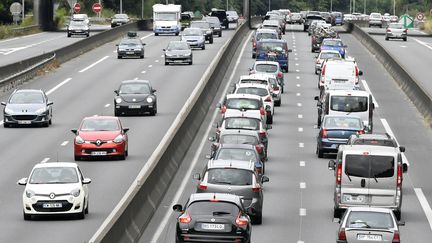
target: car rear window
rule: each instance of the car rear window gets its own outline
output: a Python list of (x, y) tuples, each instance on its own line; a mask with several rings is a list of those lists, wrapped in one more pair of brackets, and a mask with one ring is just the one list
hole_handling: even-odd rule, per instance
[(198, 201), (191, 204), (190, 204), (187, 210), (192, 215), (209, 215), (214, 216), (220, 214), (220, 212), (224, 212), (228, 215), (232, 215), (234, 216), (238, 215), (239, 211), (240, 211), (237, 205), (236, 205), (232, 203), (216, 201)]
[(389, 213), (375, 212), (368, 212), (352, 211), (349, 215), (346, 222), (346, 227), (349, 228), (373, 228), (386, 229), (393, 228), (394, 226), (392, 217)]
[(391, 23), (389, 26), (389, 28), (398, 29), (403, 29), (404, 28), (403, 24), (397, 23)]
[(85, 119), (82, 123), (81, 128), (80, 126), (80, 131), (113, 131), (120, 130), (119, 124), (117, 120), (113, 119)]
[(232, 134), (229, 134), (221, 136), (220, 141), (220, 143), (233, 144), (248, 144), (255, 145), (259, 143), (258, 139), (256, 137), (248, 135)]
[(278, 71), (278, 67), (276, 65), (272, 64), (258, 64), (255, 66), (255, 70), (258, 72), (262, 72), (273, 73)]
[(340, 53), (339, 52), (335, 53), (337, 52), (324, 52), (322, 53), (321, 53), (319, 58), (321, 59), (325, 59), (336, 58), (341, 57)]
[(206, 172), (208, 173), (207, 182), (211, 184), (235, 185), (239, 186), (248, 185), (252, 185), (252, 182), (253, 172), (251, 171), (241, 169), (229, 168), (216, 168), (214, 169), (210, 169)]
[(328, 129), (356, 129), (360, 130), (363, 128), (362, 125), (361, 121), (359, 118), (351, 117), (326, 117), (325, 116), (323, 128), (324, 127)]
[(240, 80), (240, 83), (250, 83), (263, 84), (267, 85), (268, 83), (268, 81), (267, 80), (253, 79), (244, 79)]
[(380, 146), (393, 147), (397, 147), (397, 146), (392, 140), (376, 139), (355, 139), (353, 143), (355, 145), (371, 145)]
[(256, 156), (257, 156), (254, 150), (250, 149), (234, 148), (221, 148), (216, 155), (214, 159), (217, 160), (235, 160), (248, 161), (257, 162), (258, 161)]
[(258, 33), (256, 36), (256, 40), (258, 41), (262, 39), (278, 39), (278, 35), (277, 37), (276, 33)]
[(370, 17), (373, 18), (381, 18), (381, 14), (371, 14)]
[(210, 29), (210, 24), (207, 22), (191, 22), (190, 26), (194, 28), (209, 29)]
[(236, 109), (255, 110), (260, 109), (260, 104), (258, 100), (254, 99), (233, 98), (232, 98), (230, 99), (228, 99), (226, 103), (227, 108), (232, 109)]
[(363, 112), (368, 110), (368, 97), (362, 96), (331, 96), (331, 110), (335, 111), (346, 112)]
[(341, 47), (343, 46), (342, 41), (338, 40), (323, 40), (323, 41), (322, 45), (329, 46)]
[(225, 128), (228, 129), (238, 129), (255, 130), (259, 130), (259, 122), (257, 119), (249, 118), (243, 118), (237, 117), (239, 118), (226, 118), (225, 121)]
[(270, 95), (269, 94), (268, 90), (264, 88), (250, 87), (241, 87), (237, 89), (235, 93), (240, 94), (251, 94), (261, 96), (261, 97), (264, 96)]
[(286, 52), (287, 47), (286, 43), (282, 42), (263, 41), (259, 42), (258, 43), (257, 48), (259, 51), (276, 52)]
[(366, 155), (346, 155), (345, 161), (345, 173), (350, 176), (360, 177), (367, 178), (383, 178), (392, 177), (394, 174), (395, 161), (393, 156)]
[(125, 83), (121, 85), (119, 90), (119, 94), (150, 94), (150, 88), (149, 84), (143, 83)]

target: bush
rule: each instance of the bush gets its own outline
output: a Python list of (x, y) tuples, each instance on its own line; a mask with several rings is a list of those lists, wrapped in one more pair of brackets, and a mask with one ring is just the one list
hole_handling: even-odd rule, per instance
[(428, 18), (425, 22), (424, 27), (425, 31), (431, 34), (432, 34), (432, 16)]
[(63, 28), (67, 17), (69, 16), (69, 11), (64, 8), (59, 8), (55, 13), (54, 21), (55, 25), (59, 28)]

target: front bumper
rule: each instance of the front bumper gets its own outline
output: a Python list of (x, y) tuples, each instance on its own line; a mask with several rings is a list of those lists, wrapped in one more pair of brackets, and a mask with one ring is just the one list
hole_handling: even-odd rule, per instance
[(152, 103), (153, 104), (145, 103), (129, 103), (123, 102), (119, 104), (115, 104), (115, 111), (116, 113), (125, 114), (143, 114), (147, 112), (150, 112), (154, 110), (156, 106), (156, 104)]
[(178, 34), (180, 33), (180, 29), (176, 27), (177, 28), (167, 27), (155, 27), (157, 28), (153, 28), (155, 29), (153, 30), (155, 34)]
[(407, 38), (407, 34), (405, 33), (400, 33), (386, 32), (386, 37), (389, 38), (398, 38), (402, 39)]
[(50, 118), (48, 114), (34, 115), (14, 115), (4, 114), (4, 124), (26, 125), (39, 124), (43, 124), (48, 122)]
[(89, 34), (89, 30), (68, 30), (68, 34), (71, 35), (87, 35)]
[(173, 63), (177, 63), (190, 62), (192, 61), (192, 56), (187, 56), (189, 57), (183, 56), (173, 56), (169, 57), (165, 56), (165, 62)]
[[(68, 194), (58, 196), (54, 199), (50, 199), (49, 195), (45, 196), (34, 196), (30, 198), (23, 194), (23, 207), (24, 213), (34, 215), (39, 215), (62, 214), (73, 214), (82, 212), (84, 206), (84, 192), (81, 192), (80, 196), (76, 197)], [(51, 206), (56, 204), (56, 207)]]
[(124, 141), (121, 143), (115, 143), (111, 141), (109, 141), (98, 146), (94, 144), (87, 141), (85, 143), (81, 144), (74, 144), (74, 154), (75, 156), (86, 157), (106, 157), (124, 155), (126, 151), (126, 142)]
[(142, 56), (144, 55), (144, 51), (142, 50), (118, 50), (117, 52), (118, 56), (127, 57)]

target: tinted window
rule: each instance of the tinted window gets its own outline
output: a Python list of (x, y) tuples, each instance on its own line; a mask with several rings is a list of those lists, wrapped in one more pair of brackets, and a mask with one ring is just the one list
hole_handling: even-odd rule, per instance
[(255, 70), (258, 72), (264, 72), (273, 73), (278, 71), (278, 67), (276, 65), (270, 64), (258, 64), (255, 66)]
[(202, 30), (200, 29), (191, 29), (187, 28), (183, 31), (183, 35), (190, 36), (199, 36), (203, 35)]
[(120, 129), (117, 120), (111, 119), (85, 119), (82, 123), (80, 130), (81, 131), (115, 131)]
[(125, 39), (121, 41), (120, 45), (141, 45), (141, 41), (138, 39)]
[(345, 173), (350, 176), (362, 177), (367, 178), (379, 178), (392, 177), (394, 174), (394, 157), (390, 156), (381, 156), (375, 155), (371, 156), (365, 155), (346, 155), (345, 162)]
[(235, 160), (248, 161), (257, 162), (258, 160), (256, 156), (257, 156), (254, 150), (249, 149), (231, 148), (221, 148), (218, 152), (215, 157), (216, 160)]
[(44, 102), (44, 98), (42, 93), (38, 92), (19, 92), (14, 94), (13, 94), (9, 101), (10, 104), (43, 104)]
[(389, 28), (399, 29), (403, 29), (404, 28), (402, 24), (398, 23), (391, 23), (389, 26)]
[(321, 59), (325, 59), (336, 58), (341, 57), (339, 52), (335, 53), (331, 52), (325, 52), (321, 53), (319, 58)]
[(156, 20), (175, 21), (177, 21), (177, 13), (154, 13), (155, 19)]
[(241, 87), (237, 89), (235, 93), (240, 94), (251, 94), (260, 96), (262, 96), (260, 97), (269, 95), (268, 90), (263, 88), (249, 87)]
[(214, 212), (225, 212), (231, 215), (236, 216), (237, 216), (240, 210), (239, 210), (238, 206), (232, 203), (224, 202), (218, 202), (202, 201), (198, 201), (191, 204), (190, 204), (187, 210), (192, 215), (213, 215)]
[(228, 129), (240, 129), (255, 130), (259, 130), (259, 120), (251, 118), (228, 118), (226, 119), (225, 120), (225, 128)]
[(266, 51), (277, 52), (281, 52), (286, 51), (286, 43), (280, 42), (272, 42), (264, 41), (262, 42), (258, 42), (257, 49), (260, 51)]
[(210, 24), (207, 22), (191, 22), (191, 27), (204, 29), (208, 29), (210, 28)]
[(227, 108), (232, 109), (244, 109), (248, 110), (250, 109), (255, 110), (260, 108), (260, 104), (258, 100), (252, 99), (247, 99), (235, 98), (231, 98), (233, 99), (228, 99), (226, 103)]
[(170, 42), (167, 48), (169, 50), (188, 50), (189, 48), (188, 44), (185, 42), (181, 41), (177, 41), (175, 42)]
[(29, 181), (30, 184), (48, 184), (69, 183), (78, 183), (78, 175), (74, 167), (48, 167), (46, 168), (38, 168), (34, 169), (30, 178)]
[(256, 137), (247, 135), (231, 134), (226, 134), (228, 135), (223, 135), (220, 139), (220, 143), (235, 144), (249, 144), (254, 145), (258, 144), (258, 140)]
[(278, 39), (278, 36), (274, 33), (258, 33), (256, 36), (256, 40), (258, 41), (262, 39)]
[(119, 90), (119, 94), (150, 94), (150, 87), (148, 84), (144, 83), (126, 83), (121, 85)]
[(222, 168), (218, 168), (216, 169), (211, 169), (207, 171), (207, 182), (211, 184), (215, 184), (236, 185), (252, 185), (252, 180), (253, 172), (246, 170), (238, 169)]
[(267, 80), (250, 79), (249, 79), (243, 79), (239, 82), (242, 83), (252, 83), (263, 84), (267, 85), (268, 84)]
[(335, 111), (348, 112), (363, 112), (368, 110), (368, 97), (360, 96), (332, 96), (331, 99), (331, 110)]
[(351, 228), (379, 228), (384, 229), (393, 228), (394, 226), (392, 217), (389, 213), (371, 212), (357, 212), (355, 211), (350, 213), (347, 219), (346, 227)]
[(125, 14), (117, 14), (113, 16), (115, 17), (113, 18), (122, 19), (126, 19), (129, 17)]
[(361, 121), (359, 118), (349, 117), (325, 117), (324, 122), (324, 127), (330, 129), (334, 128), (339, 129), (344, 129), (342, 128), (359, 130), (363, 129)]

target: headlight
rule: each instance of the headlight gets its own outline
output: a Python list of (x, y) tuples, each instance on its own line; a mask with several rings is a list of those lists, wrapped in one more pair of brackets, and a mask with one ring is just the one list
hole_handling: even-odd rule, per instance
[(76, 144), (82, 144), (86, 141), (79, 136), (76, 136), (75, 141)]
[(168, 57), (172, 57), (172, 54), (165, 53), (167, 54), (164, 54)]
[(75, 197), (78, 197), (80, 194), (80, 189), (78, 188), (73, 190), (72, 190), (70, 194)]
[(41, 108), (37, 110), (36, 111), (37, 114), (40, 114), (46, 112), (47, 108), (46, 110), (46, 107), (42, 107), (44, 108)]
[(8, 114), (12, 114), (15, 112), (11, 109), (6, 107), (4, 111), (4, 112)]
[(139, 48), (135, 48), (134, 51), (141, 51), (143, 49)]
[(191, 56), (193, 54), (191, 53), (186, 53), (185, 56)]
[(146, 101), (149, 103), (152, 103), (153, 102), (153, 98), (151, 97), (147, 97)]
[(113, 141), (115, 143), (119, 143), (123, 142), (123, 135), (119, 134)]
[(116, 103), (121, 103), (122, 102), (122, 98), (120, 97), (118, 97), (115, 99)]
[(26, 190), (25, 192), (27, 197), (30, 198), (34, 196), (35, 196), (35, 192), (31, 190)]

